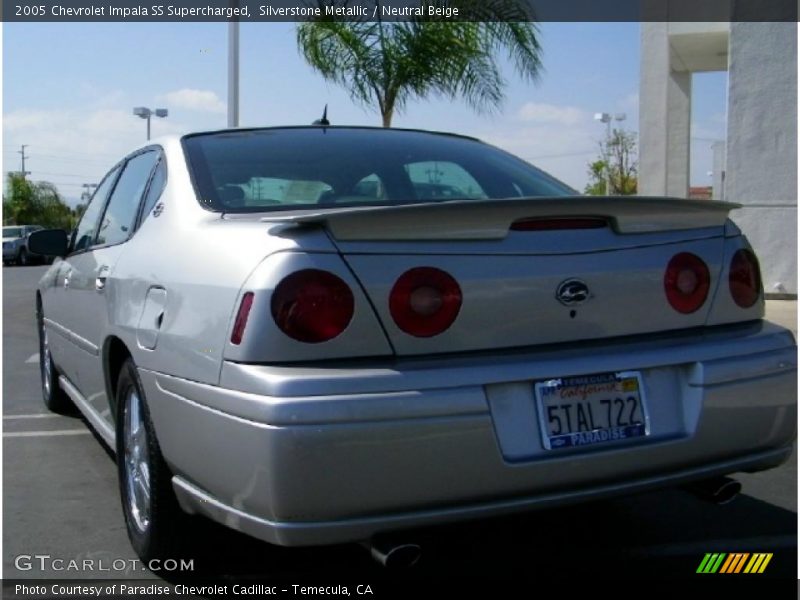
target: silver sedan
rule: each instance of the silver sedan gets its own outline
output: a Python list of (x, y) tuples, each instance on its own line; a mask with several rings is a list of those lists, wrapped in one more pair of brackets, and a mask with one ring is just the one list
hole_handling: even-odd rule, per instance
[(105, 176), (73, 234), (47, 230), (30, 236), (33, 251), (59, 257), (41, 280), (36, 296), (44, 400), (56, 412), (74, 402), (118, 456), (120, 490), (129, 537), (143, 559), (170, 555), (191, 512), (278, 545), (311, 545), (366, 540), (381, 532), (538, 508), (775, 467), (790, 455), (796, 424), (796, 346), (792, 333), (765, 320), (759, 262), (728, 214), (736, 205), (662, 198), (584, 197), (531, 165), (472, 138), (420, 131), (314, 126), (208, 132), (154, 141), (126, 156)]

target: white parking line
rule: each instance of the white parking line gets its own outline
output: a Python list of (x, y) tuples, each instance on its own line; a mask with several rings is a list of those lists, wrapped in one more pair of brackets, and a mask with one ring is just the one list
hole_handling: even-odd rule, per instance
[(3, 420), (29, 419), (48, 418), (53, 418), (64, 417), (61, 415), (50, 413), (38, 413), (36, 414), (5, 415), (3, 416)]
[(28, 437), (43, 437), (66, 436), (90, 434), (90, 430), (66, 430), (44, 431), (18, 432), (4, 432), (3, 437), (13, 438)]
[(39, 361), (39, 353), (37, 352), (29, 357), (25, 362), (27, 364), (38, 363)]

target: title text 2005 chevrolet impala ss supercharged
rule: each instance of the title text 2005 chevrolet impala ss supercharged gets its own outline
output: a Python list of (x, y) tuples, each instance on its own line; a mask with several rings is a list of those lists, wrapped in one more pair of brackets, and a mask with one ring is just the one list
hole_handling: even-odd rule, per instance
[(37, 296), (45, 403), (56, 411), (72, 400), (117, 453), (125, 519), (134, 548), (145, 559), (167, 554), (185, 512), (201, 514), (277, 545), (310, 545), (367, 539), (377, 533), (428, 524), (500, 514), (777, 466), (791, 453), (796, 421), (796, 346), (792, 333), (766, 321), (759, 265), (745, 238), (728, 218), (731, 204), (658, 198), (584, 197), (524, 162), (471, 138), (417, 131), (315, 126), (209, 132), (152, 142), (123, 159), (102, 181), (70, 240), (61, 231), (34, 232), (29, 245), (40, 253), (60, 256), (41, 280)]

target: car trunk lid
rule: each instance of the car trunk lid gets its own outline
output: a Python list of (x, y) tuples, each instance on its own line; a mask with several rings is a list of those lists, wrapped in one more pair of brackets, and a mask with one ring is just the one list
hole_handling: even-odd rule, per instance
[[(725, 222), (734, 204), (661, 198), (579, 197), (491, 201), (463, 201), (411, 206), (349, 208), (292, 215), (273, 215), (263, 220), (279, 220), (299, 226), (323, 226), (369, 297), (396, 354), (403, 356), (492, 349), (605, 338), (701, 326), (705, 323), (722, 269)], [(402, 274), (419, 267), (437, 268), (453, 277), (461, 289), (462, 303), (455, 321), (441, 334), (419, 338), (400, 329), (389, 307), (393, 288)], [(665, 269), (673, 256), (680, 253), (693, 253), (709, 267), (710, 279), (708, 298), (698, 310), (686, 315), (671, 308), (664, 290)], [(576, 291), (581, 298), (569, 298)]]

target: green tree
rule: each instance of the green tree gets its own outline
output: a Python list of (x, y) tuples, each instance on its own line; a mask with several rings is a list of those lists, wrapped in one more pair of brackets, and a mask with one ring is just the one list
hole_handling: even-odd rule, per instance
[(60, 228), (68, 230), (73, 228), (76, 222), (76, 218), (72, 211), (63, 200), (53, 184), (45, 181), (31, 182), (19, 173), (9, 173), (6, 188), (7, 193), (3, 199), (3, 224), (37, 224), (47, 228)]
[(72, 210), (72, 212), (75, 222), (79, 221), (86, 209), (87, 205), (88, 204), (80, 203)]
[[(331, 17), (325, 17), (299, 25), (297, 31), (298, 48), (306, 61), (327, 80), (344, 87), (355, 101), (379, 110), (384, 127), (390, 127), (394, 115), (405, 107), (410, 100), (435, 96), (462, 100), (478, 112), (490, 112), (499, 108), (504, 98), (505, 81), (497, 63), (497, 53), (505, 52), (522, 78), (532, 81), (537, 79), (542, 68), (537, 24), (523, 21), (531, 17), (518, 0), (453, 0), (447, 5), (460, 8), (459, 16), (468, 13), (483, 22), (447, 21), (440, 18), (416, 17), (400, 22), (339, 21)], [(320, 7), (344, 6), (347, 0), (319, 0)], [(429, 6), (444, 7), (442, 0), (424, 0), (421, 4), (427, 16)], [(380, 17), (381, 0), (375, 0)]]
[(590, 163), (588, 171), (589, 177), (589, 182), (585, 188), (584, 193), (590, 195), (606, 195), (606, 190), (607, 184), (606, 175), (607, 169), (605, 160), (601, 158)]
[(611, 184), (610, 195), (633, 195), (637, 193), (638, 185), (638, 160), (636, 150), (636, 134), (614, 129), (611, 138), (600, 143), (600, 156), (588, 165), (589, 182), (584, 191), (588, 195), (609, 195), (607, 189), (609, 181)]

